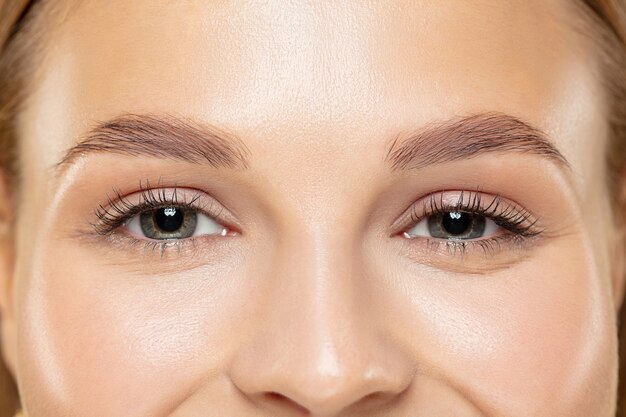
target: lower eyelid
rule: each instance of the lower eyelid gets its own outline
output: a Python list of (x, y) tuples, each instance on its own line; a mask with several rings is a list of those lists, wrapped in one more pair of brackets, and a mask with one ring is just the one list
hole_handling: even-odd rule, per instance
[(125, 268), (129, 271), (133, 271), (140, 275), (152, 276), (172, 274), (178, 274), (182, 272), (215, 263), (223, 262), (237, 253), (237, 244), (232, 244), (238, 239), (231, 240), (231, 233), (224, 237), (217, 235), (206, 235), (179, 240), (154, 240), (138, 239), (126, 232), (122, 232), (103, 236), (87, 235), (83, 236), (101, 255), (98, 262)]
[(509, 234), (502, 234), (487, 239), (477, 240), (458, 241), (432, 238), (412, 239), (400, 239), (401, 244), (399, 255), (409, 260), (411, 264), (428, 266), (439, 270), (443, 270), (466, 275), (481, 275), (511, 267), (528, 258), (538, 246), (537, 237), (525, 237)]

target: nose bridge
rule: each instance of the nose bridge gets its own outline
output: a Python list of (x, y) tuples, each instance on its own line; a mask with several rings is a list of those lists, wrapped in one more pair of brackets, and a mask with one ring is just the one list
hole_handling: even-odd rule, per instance
[(296, 301), (290, 315), (291, 334), (297, 335), (303, 349), (310, 349), (311, 365), (315, 364), (317, 371), (328, 377), (341, 373), (340, 366), (347, 367), (346, 358), (341, 358), (350, 347), (351, 343), (364, 337), (362, 333), (362, 321), (366, 318), (359, 303), (364, 298), (357, 295), (364, 292), (365, 278), (359, 268), (358, 253), (353, 249), (354, 244), (344, 234), (335, 232), (326, 225), (319, 224), (309, 230), (309, 237), (298, 251), (299, 255), (291, 258), (283, 264), (285, 268), (280, 274), (281, 278), (288, 281), (289, 296)]
[(357, 282), (363, 283), (363, 278), (358, 270), (358, 259), (360, 255), (349, 232), (340, 229), (332, 223), (317, 222), (309, 226), (305, 231), (306, 239), (301, 235), (292, 241), (286, 243), (286, 247), (280, 252), (289, 258), (279, 264), (284, 268), (278, 275), (294, 284), (294, 296), (300, 296), (307, 300), (305, 304), (319, 319), (339, 313), (336, 308), (342, 309), (354, 303), (354, 296), (357, 289)]
[(410, 378), (407, 367), (399, 356), (382, 345), (370, 315), (373, 311), (368, 304), (367, 281), (356, 234), (347, 229), (338, 230), (332, 221), (309, 221), (299, 233), (290, 234), (280, 242), (269, 279), (272, 287), (261, 314), (263, 318), (250, 343), (239, 353), (232, 375), (233, 381), (245, 393), (258, 401), (275, 403), (279, 397), (281, 406), (303, 408), (312, 416), (331, 416), (375, 393), (380, 397), (392, 397), (405, 388)]
[[(291, 222), (285, 226), (275, 254), (275, 262), (268, 278), (275, 284), (271, 297), (276, 297), (275, 306), (281, 305), (286, 308), (295, 332), (306, 328), (308, 336), (317, 333), (314, 338), (319, 341), (321, 336), (330, 337), (337, 337), (339, 333), (358, 330), (359, 315), (353, 314), (358, 310), (366, 292), (366, 282), (359, 247), (359, 232), (355, 215), (346, 212), (341, 203), (335, 200), (334, 204), (305, 204), (303, 208), (294, 208), (295, 215), (290, 217)], [(295, 303), (282, 303), (287, 297)], [(274, 312), (279, 313), (281, 309), (275, 308)], [(318, 198), (323, 199), (322, 195), (318, 194)], [(335, 210), (328, 210), (331, 205)]]
[(277, 291), (273, 291), (271, 297), (275, 297), (268, 318), (268, 325), (277, 327), (273, 330), (294, 345), (307, 360), (291, 364), (290, 368), (295, 370), (299, 366), (313, 369), (299, 369), (301, 375), (316, 376), (325, 380), (334, 378), (341, 374), (343, 368), (351, 366), (348, 360), (352, 361), (355, 357), (352, 344), (364, 337), (362, 325), (367, 313), (360, 304), (364, 290), (364, 277), (359, 268), (359, 256), (348, 233), (339, 231), (330, 223), (311, 222), (304, 233), (284, 241), (280, 249), (273, 273)]

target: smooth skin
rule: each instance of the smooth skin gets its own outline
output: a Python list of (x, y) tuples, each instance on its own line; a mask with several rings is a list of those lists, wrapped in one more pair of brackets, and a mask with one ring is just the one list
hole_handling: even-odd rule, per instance
[[(3, 198), (3, 219), (17, 218), (14, 239), (4, 238), (1, 254), (3, 341), (6, 359), (18, 381), (25, 414), (30, 417), (361, 416), (463, 417), (488, 416), (611, 417), (615, 412), (617, 380), (616, 316), (622, 299), (623, 267), (604, 172), (608, 132), (606, 99), (595, 63), (594, 48), (571, 1), (256, 1), (87, 1), (60, 3), (47, 22), (46, 54), (19, 122), (22, 181), (17, 211)], [(199, 162), (105, 152), (86, 153), (60, 168), (56, 165), (96, 124), (129, 114), (180, 118), (236, 135), (247, 149), (247, 169), (216, 168)], [(426, 126), (486, 112), (511, 115), (542, 131), (568, 162), (569, 168), (539, 155), (502, 150), (398, 172), (388, 168), (385, 157), (392, 142)], [(462, 191), (501, 196), (533, 213), (542, 232), (525, 243), (504, 242), (486, 250), (470, 243), (462, 253), (423, 237), (407, 238), (406, 210), (429, 196)], [(156, 247), (122, 225), (105, 238), (94, 231), (95, 211), (120, 194), (133, 202), (145, 184), (220, 204), (220, 218), (234, 233), (197, 237), (183, 246)]]

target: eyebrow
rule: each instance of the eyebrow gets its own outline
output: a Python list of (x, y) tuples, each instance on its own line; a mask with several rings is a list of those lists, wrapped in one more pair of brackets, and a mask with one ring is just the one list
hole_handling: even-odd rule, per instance
[(247, 169), (248, 165), (246, 157), (249, 153), (243, 142), (236, 137), (210, 125), (202, 124), (169, 115), (165, 116), (126, 114), (99, 124), (87, 133), (83, 139), (69, 150), (57, 165), (57, 168), (62, 168), (89, 154), (110, 153), (134, 157), (144, 156), (169, 159), (208, 165), (217, 168)]
[(385, 160), (391, 167), (392, 171), (418, 169), (431, 165), (466, 159), (489, 153), (512, 153), (531, 154), (546, 158), (562, 166), (569, 168), (569, 164), (564, 156), (548, 139), (546, 134), (515, 117), (497, 112), (488, 112), (432, 124), (410, 134), (408, 138), (396, 137), (389, 147)]

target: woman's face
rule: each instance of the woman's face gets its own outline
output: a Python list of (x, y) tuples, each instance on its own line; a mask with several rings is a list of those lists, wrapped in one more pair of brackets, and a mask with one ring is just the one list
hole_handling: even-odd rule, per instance
[(420, 1), (284, 2), (122, 0), (59, 5), (47, 18), (45, 55), (19, 123), (23, 175), (13, 262), (5, 249), (5, 270), (12, 270), (4, 297), (4, 341), (28, 416), (325, 416), (611, 416), (614, 411), (617, 363), (615, 317), (621, 298), (611, 213), (603, 172), (608, 133), (605, 99), (594, 63), (593, 48), (570, 1), (443, 2)]

